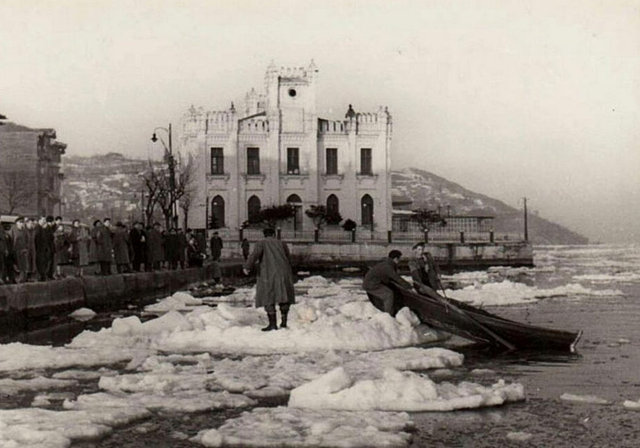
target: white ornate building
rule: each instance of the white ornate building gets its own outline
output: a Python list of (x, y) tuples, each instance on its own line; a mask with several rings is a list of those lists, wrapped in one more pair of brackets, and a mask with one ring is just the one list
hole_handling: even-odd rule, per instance
[(278, 68), (272, 63), (267, 69), (265, 77), (265, 94), (259, 94), (253, 89), (246, 94), (244, 107), (239, 111), (233, 104), (227, 111), (207, 111), (191, 107), (183, 117), (182, 130), (182, 151), (195, 155), (198, 169), (197, 193), (189, 212), (189, 226), (196, 229), (215, 227), (237, 229), (262, 207), (292, 203), (298, 208), (297, 216), (289, 225), (297, 230), (313, 230), (313, 223), (303, 212), (312, 205), (321, 204), (338, 211), (344, 219), (352, 219), (360, 226), (380, 232), (391, 230), (391, 180), (390, 176), (392, 120), (386, 108), (381, 107), (375, 113), (357, 113), (349, 106), (344, 120), (330, 120), (318, 117), (316, 109), (316, 87), (318, 71), (313, 61), (308, 67)]

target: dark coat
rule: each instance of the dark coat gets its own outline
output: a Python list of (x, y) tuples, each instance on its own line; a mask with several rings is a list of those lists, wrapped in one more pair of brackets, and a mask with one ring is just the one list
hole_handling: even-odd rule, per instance
[(120, 227), (116, 227), (112, 237), (114, 256), (116, 264), (129, 264), (130, 261), (129, 256), (129, 237), (128, 233), (125, 228)]
[(223, 245), (223, 240), (218, 236), (213, 236), (210, 241), (210, 246), (212, 259), (215, 260), (219, 260), (221, 256)]
[(176, 262), (180, 260), (180, 245), (178, 235), (174, 233), (168, 233), (165, 237), (165, 250), (166, 260), (170, 262)]
[(250, 251), (250, 244), (248, 240), (244, 239), (241, 243), (241, 245), (242, 253), (245, 258), (249, 255)]
[(414, 259), (409, 261), (409, 267), (413, 281), (429, 287), (435, 291), (438, 290), (439, 285), (438, 268), (430, 254), (425, 258)]
[(397, 273), (397, 268), (394, 262), (390, 258), (386, 258), (372, 267), (366, 274), (363, 281), (363, 289), (366, 291), (373, 291), (377, 289), (382, 285), (386, 286), (390, 286), (392, 282), (397, 283), (406, 288), (411, 288), (412, 286)]
[(86, 266), (89, 264), (89, 237), (86, 230), (80, 227), (73, 227), (69, 233), (68, 238), (70, 245), (70, 256), (74, 264), (79, 267)]
[(147, 250), (148, 262), (152, 264), (163, 261), (164, 259), (163, 237), (161, 233), (156, 229), (152, 228), (148, 233)]
[(176, 236), (178, 241), (179, 259), (182, 262), (184, 262), (186, 258), (186, 251), (188, 243), (186, 236), (183, 232), (178, 232)]
[(55, 264), (63, 264), (68, 262), (68, 250), (70, 245), (68, 235), (64, 230), (64, 226), (57, 226), (53, 232), (55, 253), (54, 260)]
[(35, 235), (34, 239), (35, 243), (36, 261), (37, 270), (40, 272), (47, 272), (49, 264), (53, 262), (55, 246), (54, 243), (54, 228), (48, 225), (44, 227), (38, 225), (35, 229)]
[(30, 245), (28, 232), (26, 228), (20, 230), (14, 226), (10, 232), (12, 246), (13, 256), (16, 264), (21, 273), (28, 273), (30, 270), (30, 253), (29, 249)]
[(147, 237), (146, 232), (142, 229), (133, 228), (130, 232), (130, 241), (132, 249), (133, 255), (133, 261), (139, 263), (147, 263)]
[(31, 273), (35, 273), (37, 264), (36, 263), (36, 233), (37, 229), (35, 227), (30, 229), (26, 227), (26, 231), (28, 240), (28, 268), (27, 272)]
[(186, 253), (190, 268), (191, 267), (201, 267), (203, 264), (204, 255), (199, 249), (199, 248), (195, 239), (193, 244), (187, 244)]
[(283, 242), (272, 237), (267, 237), (256, 243), (253, 251), (244, 265), (245, 269), (250, 270), (259, 263), (256, 286), (255, 307), (263, 307), (267, 305), (283, 303), (295, 303), (295, 297), (293, 283), (293, 276), (290, 263), (290, 255), (287, 245)]
[(111, 232), (107, 227), (102, 226), (100, 227), (94, 227), (92, 236), (96, 247), (96, 257), (98, 262), (107, 262), (111, 263), (113, 259), (112, 254), (113, 247), (112, 246), (112, 239)]

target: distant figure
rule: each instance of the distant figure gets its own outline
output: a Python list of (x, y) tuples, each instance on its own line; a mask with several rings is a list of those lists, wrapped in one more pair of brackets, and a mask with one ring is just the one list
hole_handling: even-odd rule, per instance
[(295, 297), (293, 285), (293, 276), (290, 263), (290, 255), (287, 245), (274, 237), (275, 233), (273, 229), (268, 228), (263, 231), (264, 239), (255, 243), (253, 251), (244, 265), (243, 270), (246, 276), (254, 266), (259, 263), (258, 268), (255, 301), (255, 307), (264, 307), (268, 317), (269, 325), (261, 330), (264, 331), (277, 330), (276, 311), (276, 304), (278, 304), (281, 312), (282, 319), (280, 327), (286, 328), (289, 309), (291, 304), (295, 303)]
[(203, 267), (203, 262), (206, 257), (206, 255), (200, 251), (195, 237), (192, 234), (188, 242), (186, 251), (189, 264), (190, 267)]
[(37, 273), (36, 252), (36, 245), (35, 241), (36, 237), (36, 221), (30, 218), (26, 218), (25, 223), (26, 231), (28, 239), (28, 261), (27, 281), (31, 281), (31, 280), (36, 278)]
[(108, 227), (105, 227), (100, 220), (95, 220), (93, 226), (92, 237), (95, 243), (97, 260), (100, 266), (100, 275), (111, 275), (112, 251), (112, 242), (111, 233)]
[(25, 224), (23, 217), (19, 217), (15, 220), (15, 224), (9, 233), (12, 241), (13, 259), (14, 259), (19, 271), (18, 283), (26, 282), (28, 279), (30, 264), (29, 236)]
[(116, 267), (118, 273), (130, 272), (129, 243), (129, 235), (125, 226), (122, 222), (117, 222), (113, 235), (113, 248)]
[(188, 243), (186, 236), (182, 228), (178, 228), (177, 232), (177, 236), (179, 255), (179, 260), (180, 268), (184, 270), (187, 266), (186, 261), (186, 251)]
[(68, 262), (68, 254), (69, 242), (67, 234), (62, 223), (62, 217), (58, 216), (54, 220), (53, 228), (54, 246), (54, 257), (53, 262), (54, 278), (61, 278), (63, 277), (61, 265)]
[(250, 244), (247, 238), (244, 238), (241, 243), (241, 248), (243, 257), (245, 261), (247, 260), (250, 252)]
[(161, 225), (156, 222), (153, 227), (148, 233), (147, 245), (148, 259), (149, 264), (152, 270), (157, 270), (161, 269), (161, 264), (164, 258), (163, 239), (161, 231)]
[(429, 252), (424, 251), (424, 243), (419, 242), (413, 246), (414, 258), (409, 261), (409, 267), (415, 289), (419, 293), (431, 296), (437, 296), (439, 281), (437, 266), (433, 258)]
[(175, 228), (171, 228), (165, 238), (165, 251), (169, 269), (174, 270), (176, 269), (180, 258), (179, 251), (179, 242), (177, 233)]
[(404, 288), (409, 289), (413, 286), (399, 276), (397, 272), (397, 266), (402, 256), (401, 252), (397, 250), (393, 250), (389, 252), (388, 257), (372, 267), (366, 274), (363, 283), (363, 287), (373, 305), (377, 308), (392, 315), (395, 315), (394, 300), (394, 293), (390, 286), (395, 283)]
[(4, 229), (1, 222), (0, 225), (0, 285), (4, 284), (7, 280), (7, 271), (9, 251), (9, 238)]
[(54, 253), (54, 238), (52, 224), (53, 226), (53, 217), (41, 217), (35, 227), (35, 233), (34, 240), (35, 244), (36, 262), (37, 277), (39, 281), (45, 281), (53, 277), (50, 271), (53, 263)]
[(70, 245), (69, 251), (71, 260), (76, 268), (76, 276), (81, 277), (83, 276), (83, 270), (89, 263), (89, 237), (86, 230), (80, 226), (80, 220), (74, 219), (72, 223), (72, 228), (69, 234), (68, 238)]
[(219, 234), (216, 230), (210, 240), (210, 246), (211, 254), (213, 261), (220, 261), (223, 246), (223, 242), (219, 235)]
[(134, 272), (139, 272), (142, 264), (146, 267), (147, 261), (147, 248), (146, 233), (141, 222), (135, 222), (133, 228), (131, 229), (129, 237), (132, 250), (132, 262)]

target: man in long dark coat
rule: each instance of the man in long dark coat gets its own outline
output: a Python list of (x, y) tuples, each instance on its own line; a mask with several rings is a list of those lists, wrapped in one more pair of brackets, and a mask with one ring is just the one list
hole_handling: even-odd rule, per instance
[(54, 238), (51, 229), (53, 218), (51, 218), (51, 224), (47, 218), (41, 217), (35, 227), (35, 238), (36, 266), (38, 278), (39, 281), (46, 281), (49, 277), (50, 266), (53, 262), (54, 248)]
[(261, 331), (277, 330), (276, 315), (276, 303), (280, 308), (282, 319), (280, 327), (287, 328), (287, 317), (291, 303), (295, 303), (295, 297), (293, 283), (293, 276), (290, 261), (290, 255), (287, 245), (274, 237), (275, 233), (274, 229), (263, 229), (264, 239), (256, 243), (253, 251), (244, 265), (243, 270), (246, 276), (254, 266), (259, 263), (257, 278), (255, 301), (255, 307), (264, 307), (270, 324)]
[(165, 249), (166, 259), (168, 263), (168, 267), (172, 270), (176, 269), (180, 258), (179, 251), (179, 242), (177, 233), (175, 228), (171, 228), (168, 233), (165, 237)]
[(223, 242), (218, 233), (219, 232), (214, 232), (210, 240), (210, 247), (212, 259), (216, 262), (220, 260), (223, 246)]
[(14, 259), (19, 271), (18, 283), (26, 282), (28, 278), (30, 266), (29, 236), (25, 227), (24, 218), (20, 217), (16, 219), (14, 227), (11, 229), (10, 233), (12, 244), (13, 259)]
[(120, 222), (118, 222), (114, 230), (112, 239), (114, 255), (117, 271), (119, 273), (129, 272), (129, 266), (130, 262), (129, 255), (129, 235), (124, 225)]
[(36, 245), (35, 241), (36, 237), (36, 220), (28, 218), (25, 221), (25, 225), (28, 243), (28, 264), (27, 277), (26, 281), (31, 281), (37, 277), (36, 249)]
[(155, 223), (152, 229), (147, 233), (148, 239), (147, 249), (148, 255), (148, 259), (151, 269), (158, 270), (161, 268), (161, 263), (164, 258), (163, 237), (161, 231), (161, 227), (159, 223)]
[(7, 274), (7, 262), (9, 251), (9, 244), (8, 237), (1, 222), (0, 225), (0, 285), (4, 284), (6, 280)]
[(94, 223), (94, 227), (92, 237), (94, 240), (96, 248), (96, 257), (100, 267), (100, 275), (111, 275), (112, 251), (112, 239), (110, 230), (104, 226), (100, 220), (96, 220)]
[(186, 259), (186, 253), (188, 241), (184, 232), (182, 228), (178, 228), (177, 232), (177, 236), (179, 256), (179, 262), (181, 269), (187, 268)]
[(145, 269), (147, 266), (147, 248), (146, 233), (141, 222), (135, 222), (133, 228), (130, 232), (130, 239), (133, 255), (133, 260), (132, 262), (134, 271), (139, 272), (141, 264), (145, 264)]
[(394, 283), (405, 288), (409, 289), (413, 286), (403, 279), (397, 272), (397, 266), (402, 255), (400, 251), (396, 250), (392, 250), (386, 258), (371, 268), (366, 274), (363, 281), (363, 287), (373, 305), (377, 308), (392, 315), (395, 315), (394, 298), (394, 293), (391, 287)]

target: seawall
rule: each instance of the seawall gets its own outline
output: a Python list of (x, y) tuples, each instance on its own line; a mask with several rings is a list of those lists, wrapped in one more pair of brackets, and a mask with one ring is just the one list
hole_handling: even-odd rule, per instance
[[(147, 272), (101, 276), (90, 275), (82, 278), (73, 277), (57, 280), (9, 285), (0, 285), (0, 318), (15, 315), (28, 318), (35, 318), (62, 311), (71, 311), (81, 307), (86, 307), (97, 310), (109, 308), (129, 302), (133, 299), (148, 299), (166, 296), (191, 284), (210, 280), (214, 277), (215, 267), (211, 264), (201, 268), (191, 268), (182, 270)], [(239, 263), (222, 263), (219, 268), (223, 277), (237, 277), (241, 275), (241, 267)]]

